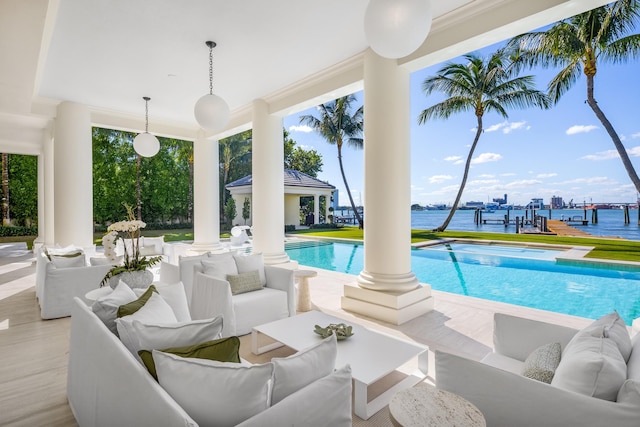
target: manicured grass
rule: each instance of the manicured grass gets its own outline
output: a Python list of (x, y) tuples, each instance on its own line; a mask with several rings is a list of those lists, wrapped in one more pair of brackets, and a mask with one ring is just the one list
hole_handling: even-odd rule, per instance
[[(412, 230), (411, 243), (438, 239), (455, 238), (486, 240), (495, 240), (511, 242), (525, 242), (579, 246), (591, 246), (595, 248), (587, 254), (587, 258), (593, 258), (640, 262), (640, 242), (620, 239), (593, 238), (571, 237), (548, 235), (491, 233), (463, 231), (447, 231), (440, 233), (424, 230)], [(328, 230), (300, 230), (290, 234), (303, 234), (331, 238), (363, 240), (363, 230), (353, 227), (344, 227), (340, 229)]]

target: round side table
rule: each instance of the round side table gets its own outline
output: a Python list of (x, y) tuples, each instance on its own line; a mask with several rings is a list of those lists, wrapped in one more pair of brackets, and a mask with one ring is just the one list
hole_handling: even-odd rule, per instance
[(294, 270), (294, 277), (298, 279), (298, 289), (297, 310), (301, 312), (311, 311), (311, 304), (310, 297), (309, 284), (308, 279), (317, 276), (317, 272), (313, 270)]
[(415, 426), (462, 427), (486, 427), (486, 422), (482, 413), (472, 404), (463, 398), (453, 393), (439, 389), (427, 384), (422, 384), (399, 392), (393, 397), (389, 405), (390, 418), (394, 426), (406, 427)]

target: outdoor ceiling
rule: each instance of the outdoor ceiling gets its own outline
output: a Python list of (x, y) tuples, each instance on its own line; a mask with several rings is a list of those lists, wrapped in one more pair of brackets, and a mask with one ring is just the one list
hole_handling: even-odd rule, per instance
[[(157, 122), (164, 121), (197, 128), (192, 109), (197, 99), (208, 92), (208, 50), (204, 41), (216, 41), (213, 64), (214, 92), (226, 99), (232, 111), (349, 58), (368, 48), (364, 34), (363, 19), (368, 0), (330, 0), (316, 1), (284, 0), (190, 0), (186, 2), (171, 0), (61, 0), (59, 6), (45, 61), (40, 64), (40, 81), (35, 84), (35, 98), (72, 101), (98, 108), (139, 115), (144, 112), (143, 96), (149, 96), (150, 131)], [(469, 0), (432, 0), (434, 18), (473, 1)]]

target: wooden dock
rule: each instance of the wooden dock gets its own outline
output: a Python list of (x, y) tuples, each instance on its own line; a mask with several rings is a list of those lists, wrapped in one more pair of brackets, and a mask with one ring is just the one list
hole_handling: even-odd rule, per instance
[(596, 237), (591, 234), (587, 232), (578, 229), (572, 226), (565, 222), (558, 220), (548, 220), (547, 225), (548, 229), (552, 232), (559, 236), (584, 237)]

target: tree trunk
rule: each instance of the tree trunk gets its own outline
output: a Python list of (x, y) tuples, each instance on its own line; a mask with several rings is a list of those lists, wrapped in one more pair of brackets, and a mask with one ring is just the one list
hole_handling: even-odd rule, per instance
[(136, 156), (136, 193), (137, 219), (141, 221), (141, 194), (140, 175), (141, 161), (141, 157), (138, 153)]
[(189, 157), (189, 174), (188, 197), (188, 206), (187, 213), (188, 219), (187, 217), (188, 222), (192, 223), (193, 213), (193, 203), (194, 205), (193, 196), (193, 181), (194, 181), (193, 177), (194, 173), (193, 160), (193, 151)]
[(441, 232), (445, 231), (453, 217), (456, 211), (466, 184), (467, 179), (470, 168), (471, 161), (482, 131), (482, 116), (478, 114), (477, 119), (478, 124), (477, 127), (477, 131), (466, 161), (462, 182), (461, 182), (456, 198), (452, 207), (449, 214), (441, 226), (440, 226), (432, 231), (436, 232)]
[(9, 197), (9, 159), (7, 153), (2, 153), (2, 215), (2, 225), (6, 226), (10, 225)]
[(338, 148), (338, 157), (340, 169), (345, 186), (350, 202), (352, 208), (355, 216), (358, 222), (360, 228), (363, 228), (363, 224), (362, 219), (356, 207), (351, 194), (347, 181), (343, 166), (341, 151), (341, 144), (336, 144)]
[(625, 168), (627, 173), (635, 187), (637, 192), (640, 192), (640, 180), (630, 159), (626, 150), (613, 126), (599, 107), (594, 97), (594, 75), (587, 75), (587, 102), (610, 136), (619, 155)]

